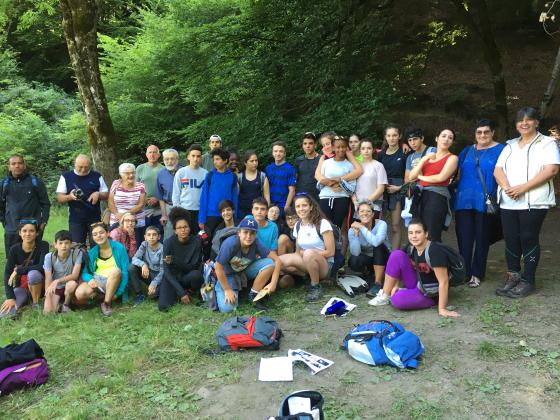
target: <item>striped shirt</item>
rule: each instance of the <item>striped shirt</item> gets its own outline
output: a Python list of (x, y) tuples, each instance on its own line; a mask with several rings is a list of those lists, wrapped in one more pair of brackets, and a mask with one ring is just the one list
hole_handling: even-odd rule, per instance
[[(141, 194), (146, 193), (144, 184), (140, 182), (135, 182), (133, 188), (129, 189), (124, 188), (121, 180), (116, 180), (111, 184), (110, 192), (114, 194), (114, 203), (119, 213), (123, 213), (128, 211), (137, 205), (140, 199)], [(137, 219), (136, 227), (141, 227), (145, 226), (145, 214), (143, 210), (136, 214), (136, 221)], [(111, 213), (110, 223), (111, 225), (118, 222), (117, 218)]]

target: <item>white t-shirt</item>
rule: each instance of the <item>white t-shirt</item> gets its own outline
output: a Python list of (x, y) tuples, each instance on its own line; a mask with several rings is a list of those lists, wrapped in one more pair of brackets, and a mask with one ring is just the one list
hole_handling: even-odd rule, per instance
[[(510, 186), (515, 186), (523, 184), (535, 177), (528, 174), (528, 163), (529, 144), (522, 148), (519, 147), (519, 141), (508, 142), (511, 147), (505, 147), (497, 160), (496, 167), (500, 167), (504, 170)], [(534, 144), (533, 147), (541, 147), (542, 149), (539, 154), (539, 165), (560, 164), (560, 156), (556, 142), (548, 142), (548, 144)], [(526, 210), (530, 207), (527, 201), (527, 193), (520, 196), (518, 200), (511, 199), (505, 192), (501, 192), (500, 203), (500, 207), (504, 209), (515, 210)], [(540, 209), (546, 209), (552, 207), (548, 205), (539, 205), (531, 204), (531, 208)]]
[[(324, 243), (322, 239), (319, 235), (315, 226), (310, 224), (306, 224), (300, 223), (299, 230), (300, 231), (296, 231), (296, 226), (293, 230), (293, 235), (296, 239), (296, 242), (300, 249), (304, 250), (311, 249), (324, 250), (326, 249)], [(319, 231), (322, 234), (327, 231), (333, 231), (331, 224), (325, 219), (322, 218)]]
[[(337, 161), (333, 158), (324, 161), (321, 167), (321, 174), (327, 178), (332, 178), (341, 177), (353, 171), (354, 167), (353, 167), (352, 163), (347, 160)], [(349, 194), (345, 190), (341, 189), (341, 191), (333, 191), (329, 186), (324, 186), (321, 190), (319, 194), (319, 198), (326, 198), (349, 197)]]
[[(66, 194), (70, 193), (67, 187), (65, 178), (62, 176), (60, 176), (58, 184), (56, 189), (56, 193), (61, 193)], [(108, 188), (102, 176), (100, 176), (99, 181), (100, 185), (99, 192), (108, 192)], [(75, 174), (78, 175), (75, 170), (74, 171)]]
[[(387, 185), (388, 181), (386, 171), (383, 165), (379, 162), (375, 160), (368, 162), (362, 162), (363, 173), (357, 180), (356, 196), (358, 200), (366, 200), (376, 190), (379, 185)], [(381, 211), (381, 206), (375, 205), (375, 210)]]

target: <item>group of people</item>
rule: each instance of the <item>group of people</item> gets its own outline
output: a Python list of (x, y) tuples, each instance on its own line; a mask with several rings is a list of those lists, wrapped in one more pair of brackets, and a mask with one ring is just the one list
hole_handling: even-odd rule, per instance
[[(495, 293), (511, 298), (522, 298), (535, 291), (535, 274), (539, 259), (539, 233), (548, 209), (556, 205), (552, 180), (560, 166), (560, 153), (555, 139), (539, 133), (537, 111), (525, 107), (516, 113), (517, 136), (503, 144), (496, 140), (491, 120), (480, 120), (475, 127), (474, 142), (456, 155), (451, 152), (456, 132), (446, 127), (437, 134), (434, 147), (426, 146), (421, 128), (386, 127), (380, 149), (372, 139), (325, 132), (317, 138), (311, 131), (302, 135), (302, 154), (292, 164), (286, 161), (286, 143), (276, 140), (271, 147), (273, 162), (260, 171), (258, 153), (248, 150), (241, 159), (237, 151), (225, 149), (220, 136), (212, 134), (206, 154), (198, 143), (187, 149), (185, 167), (179, 163), (179, 153), (173, 149), (163, 150), (163, 166), (157, 145), (147, 147), (145, 164), (121, 163), (118, 177), (109, 188), (86, 155), (76, 156), (74, 169), (61, 175), (55, 194), (58, 202), (69, 206), (69, 229), (55, 233), (52, 252), (42, 236), (49, 217), (50, 204), (44, 182), (28, 172), (23, 156), (15, 155), (8, 159), (8, 175), (0, 184), (0, 217), (4, 226), (7, 257), (4, 279), (6, 299), (0, 308), (0, 316), (15, 316), (26, 303), (45, 312), (69, 312), (73, 306), (99, 301), (103, 315), (111, 316), (113, 301), (133, 295), (137, 305), (147, 297), (158, 300), (160, 310), (166, 311), (170, 306), (212, 296), (216, 308), (224, 313), (235, 309), (242, 298), (265, 310), (266, 301), (275, 290), (306, 283), (305, 301), (313, 302), (322, 298), (321, 280), (336, 276), (345, 266), (369, 282), (370, 306), (390, 304), (399, 309), (419, 309), (437, 305), (440, 316), (458, 316), (458, 312), (447, 310), (450, 262), (441, 241), (454, 213), (458, 246), (465, 263), (468, 286), (477, 288), (485, 277), (491, 225), (501, 219), (507, 265), (505, 283)], [(106, 200), (109, 216), (104, 222), (100, 204)], [(407, 230), (407, 245), (401, 249), (403, 224)], [(426, 293), (427, 285), (435, 285), (435, 293)]]

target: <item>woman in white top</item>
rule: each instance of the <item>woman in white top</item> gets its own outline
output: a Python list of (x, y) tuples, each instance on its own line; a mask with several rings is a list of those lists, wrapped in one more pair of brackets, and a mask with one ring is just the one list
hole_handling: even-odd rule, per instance
[[(295, 253), (280, 255), (283, 272), (300, 276), (310, 275), (311, 283), (305, 299), (309, 302), (317, 301), (321, 296), (320, 280), (326, 278), (334, 261), (335, 247), (335, 240), (332, 226), (321, 211), (318, 204), (307, 194), (303, 193), (295, 196), (294, 205), (297, 214), (300, 219), (296, 224), (293, 231), (293, 235), (296, 240), (296, 249)], [(281, 283), (281, 287), (285, 287), (287, 282), (284, 278)]]
[[(538, 132), (539, 121), (537, 111), (529, 107), (519, 109), (516, 115), (516, 128), (521, 137), (508, 140), (497, 161), (494, 173), (498, 186), (498, 201), (500, 205), (503, 230), (506, 248), (505, 252), (507, 267), (505, 286), (496, 290), (498, 295), (514, 298), (522, 298), (535, 291), (535, 274), (540, 256), (539, 235), (547, 210), (555, 205), (555, 198), (552, 180), (559, 170), (560, 156), (555, 140)], [(521, 257), (524, 261), (524, 271), (521, 275)]]
[(388, 182), (386, 171), (383, 164), (373, 158), (374, 147), (373, 140), (367, 138), (360, 141), (360, 152), (363, 160), (361, 162), (363, 173), (357, 180), (356, 191), (352, 198), (356, 212), (355, 219), (360, 220), (357, 214), (358, 210), (358, 203), (361, 201), (369, 201), (373, 204), (373, 208), (376, 213), (375, 216), (379, 216), (379, 212), (381, 212), (382, 197)]

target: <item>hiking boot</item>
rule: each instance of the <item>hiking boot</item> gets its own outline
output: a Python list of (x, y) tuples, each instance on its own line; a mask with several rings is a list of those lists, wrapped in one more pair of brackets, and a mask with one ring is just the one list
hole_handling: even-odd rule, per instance
[(516, 299), (525, 297), (529, 295), (535, 291), (535, 284), (522, 280), (514, 287), (514, 288), (510, 289), (506, 295), (508, 297)]
[(369, 299), (376, 297), (378, 293), (382, 288), (382, 285), (375, 283), (374, 283), (366, 293), (366, 297), (371, 298)]
[(73, 312), (69, 306), (70, 305), (64, 304), (61, 306), (60, 313), (69, 313)]
[(322, 285), (318, 284), (317, 285), (313, 285), (309, 286), (305, 299), (306, 302), (314, 302), (318, 301), (321, 297), (322, 295), (322, 291), (321, 286)]
[(107, 317), (111, 316), (113, 311), (112, 310), (111, 305), (104, 302), (102, 302), (100, 306), (103, 316)]
[(255, 308), (259, 310), (264, 311), (268, 310), (268, 308), (264, 302), (266, 300), (266, 296), (261, 299), (260, 299), (255, 302), (253, 302), (253, 300), (257, 295), (259, 293), (251, 292), (248, 295), (248, 300), (254, 304)]
[(390, 302), (390, 296), (388, 295), (381, 289), (374, 298), (369, 301), (368, 304), (374, 306), (379, 306), (388, 305)]
[(506, 274), (504, 287), (500, 288), (497, 288), (495, 291), (496, 294), (500, 296), (508, 296), (509, 291), (516, 287), (519, 283), (521, 281), (521, 277), (519, 273), (515, 272), (507, 272)]
[(142, 294), (140, 293), (136, 295), (134, 301), (134, 306), (140, 305), (144, 300), (145, 298), (146, 297)]

